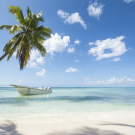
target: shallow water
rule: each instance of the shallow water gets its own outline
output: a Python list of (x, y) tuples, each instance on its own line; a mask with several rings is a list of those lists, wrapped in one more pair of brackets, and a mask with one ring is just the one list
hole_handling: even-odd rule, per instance
[(127, 117), (132, 116), (130, 117), (135, 117), (135, 88), (52, 88), (53, 92), (49, 94), (40, 95), (28, 96), (20, 96), (17, 91), (13, 88), (8, 87), (4, 88), (0, 87), (0, 118), (17, 118), (22, 117), (23, 120), (23, 116), (32, 117), (30, 118), (37, 116), (44, 116), (45, 118), (62, 116), (64, 117), (68, 115), (69, 116), (80, 117), (96, 117), (92, 115), (96, 114), (102, 117), (106, 115), (102, 115), (107, 113), (108, 117), (112, 117), (112, 115), (116, 117)]

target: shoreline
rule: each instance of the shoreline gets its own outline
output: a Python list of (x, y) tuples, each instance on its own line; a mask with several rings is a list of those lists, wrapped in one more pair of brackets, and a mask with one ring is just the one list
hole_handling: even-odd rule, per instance
[(44, 123), (44, 121), (51, 123), (52, 122), (58, 122), (70, 120), (72, 121), (81, 120), (83, 121), (88, 120), (99, 120), (116, 119), (135, 119), (135, 110), (131, 111), (132, 110), (122, 110), (120, 111), (113, 111), (97, 112), (66, 112), (68, 113), (62, 112), (52, 113), (36, 114), (32, 113), (28, 114), (26, 113), (10, 114), (0, 115), (0, 121), (4, 121), (9, 120), (18, 123), (36, 123), (34, 122)]

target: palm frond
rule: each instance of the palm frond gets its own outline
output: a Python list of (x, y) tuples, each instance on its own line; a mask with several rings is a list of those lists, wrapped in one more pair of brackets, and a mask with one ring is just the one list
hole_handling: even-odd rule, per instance
[(31, 12), (30, 8), (29, 8), (27, 4), (27, 10), (26, 8), (27, 14), (28, 18)]
[(19, 38), (10, 51), (9, 53), (8, 51), (8, 56), (7, 61), (8, 61), (16, 50), (16, 49), (18, 45), (21, 41), (23, 38), (23, 36)]
[(36, 33), (32, 34), (32, 42), (30, 43), (35, 44), (35, 42), (38, 42), (42, 44), (44, 43), (45, 39), (43, 36), (38, 34), (39, 33)]
[(10, 34), (14, 34), (14, 32), (17, 32), (23, 30), (23, 28), (18, 25), (14, 25), (10, 30)]
[(48, 32), (43, 32), (37, 31), (34, 33), (36, 34), (43, 37), (44, 38), (50, 38), (51, 36), (51, 34), (46, 33)]
[(38, 42), (34, 44), (33, 47), (34, 47), (40, 52), (42, 56), (45, 56), (46, 52), (47, 53), (45, 48), (44, 47), (41, 43)]
[(36, 17), (38, 21), (42, 21), (43, 23), (44, 19), (42, 16), (42, 11), (40, 12), (36, 15)]
[(10, 25), (1, 25), (0, 28), (0, 30), (5, 29), (5, 30), (9, 30), (14, 26)]
[(8, 10), (10, 13), (15, 15), (15, 18), (17, 21), (18, 22), (22, 25), (24, 25), (24, 18), (22, 10), (19, 6), (15, 6), (17, 7), (11, 5), (8, 7)]
[(22, 33), (19, 33), (17, 34), (11, 39), (7, 42), (3, 50), (3, 51), (8, 52), (12, 49), (11, 48), (18, 40), (22, 35)]
[[(32, 47), (36, 48), (41, 54), (43, 57), (46, 53), (46, 50), (42, 44), (43, 43), (42, 40), (45, 40), (41, 37), (39, 37), (35, 34), (29, 36), (31, 36), (31, 41)], [(39, 43), (39, 38), (41, 38), (40, 41)]]
[(28, 45), (27, 44), (27, 48), (25, 48), (25, 52), (27, 53), (25, 55), (24, 66), (28, 65), (27, 64), (27, 62), (30, 58), (30, 49)]
[(42, 11), (41, 11), (35, 16), (38, 18), (42, 16)]
[(15, 49), (13, 50), (8, 53), (7, 61), (9, 61), (9, 60), (15, 51)]
[(50, 38), (51, 36), (52, 30), (50, 28), (46, 28), (42, 26), (39, 27), (34, 29), (33, 28), (34, 33), (43, 37), (44, 39), (45, 37)]
[(34, 29), (36, 31), (40, 31), (45, 32), (49, 34), (53, 33), (51, 32), (53, 31), (49, 28), (44, 27), (42, 26), (44, 25), (40, 26)]
[(24, 67), (25, 66), (26, 66), (28, 59), (29, 61), (30, 55), (30, 49), (28, 45), (26, 44), (22, 46), (21, 45), (20, 51), (17, 52), (17, 56), (19, 59), (20, 67), (21, 71)]

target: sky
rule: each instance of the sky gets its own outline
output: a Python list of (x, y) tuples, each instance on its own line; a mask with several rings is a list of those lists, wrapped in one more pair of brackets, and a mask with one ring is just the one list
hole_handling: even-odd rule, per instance
[[(43, 44), (46, 49), (47, 53), (45, 57), (42, 57), (39, 52), (34, 48), (31, 52), (30, 59), (26, 67), (20, 72), (19, 62), (15, 55), (7, 62), (7, 57), (0, 62), (0, 86), (7, 86), (10, 84), (38, 87), (40, 86), (45, 87), (115, 87), (135, 87), (135, 0), (56, 0), (25, 0), (21, 1), (15, 0), (0, 0), (0, 25), (13, 25), (17, 24), (12, 14), (8, 12), (8, 5), (19, 6), (22, 8), (24, 16), (26, 16), (27, 3), (33, 13), (37, 14), (41, 11), (45, 21), (39, 25), (53, 29), (52, 30), (51, 38), (47, 39)], [(8, 31), (0, 30), (0, 56), (4, 55), (3, 49), (5, 45), (14, 35), (10, 35)]]

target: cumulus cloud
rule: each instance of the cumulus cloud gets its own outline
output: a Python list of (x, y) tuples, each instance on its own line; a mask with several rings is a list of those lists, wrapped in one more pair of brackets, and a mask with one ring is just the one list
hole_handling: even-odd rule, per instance
[(70, 68), (66, 69), (66, 72), (75, 72), (79, 71), (79, 70), (75, 68), (69, 67)]
[(70, 14), (61, 10), (60, 10), (56, 12), (58, 13), (57, 14), (62, 18), (63, 18), (63, 19), (68, 17), (69, 15)]
[(98, 20), (99, 18), (99, 17), (103, 12), (103, 7), (105, 6), (100, 3), (99, 5), (96, 1), (95, 3), (91, 4), (90, 3), (87, 9), (89, 16), (92, 16), (97, 18)]
[(65, 48), (69, 46), (68, 45), (70, 42), (70, 37), (69, 36), (65, 36), (62, 38), (59, 34), (55, 33), (54, 35), (52, 34), (51, 33), (51, 38), (47, 39), (44, 43), (45, 44), (43, 44), (46, 49), (47, 53), (51, 53), (51, 55), (54, 55), (54, 52), (61, 52), (65, 51)]
[(17, 52), (15, 52), (14, 51), (13, 56), (16, 56)]
[[(104, 58), (108, 58), (122, 55), (123, 54), (127, 51), (126, 47), (124, 42), (120, 41), (124, 39), (124, 36), (119, 36), (121, 37), (116, 37), (115, 39), (111, 39), (109, 38), (105, 40), (98, 40), (94, 43), (90, 42), (89, 45), (94, 45), (97, 47), (93, 47), (89, 49), (91, 50), (88, 50), (88, 54), (92, 54), (93, 56), (97, 57), (96, 60), (100, 60)], [(108, 53), (105, 53), (106, 48), (107, 49), (109, 49), (113, 52)]]
[(125, 77), (118, 79), (114, 77), (106, 81), (108, 82), (105, 83), (109, 84), (120, 83), (125, 83), (129, 82), (130, 83), (135, 82), (135, 80), (129, 77), (125, 76)]
[(75, 62), (79, 62), (79, 60), (75, 60)]
[(43, 65), (45, 62), (45, 58), (41, 56), (38, 50), (32, 50), (30, 54), (30, 60), (28, 62), (27, 67), (30, 68), (38, 68), (38, 65)]
[(90, 46), (96, 44), (93, 42), (89, 42), (89, 44)]
[(74, 42), (76, 44), (80, 44), (80, 42), (77, 38)]
[(68, 17), (65, 21), (65, 23), (68, 22), (70, 24), (76, 23), (80, 23), (84, 28), (85, 29), (86, 29), (86, 25), (82, 18), (78, 15), (80, 14), (76, 12), (77, 13), (73, 13), (69, 16)]
[(67, 52), (70, 53), (75, 53), (75, 48), (71, 47), (67, 49)]
[(124, 0), (124, 2), (128, 3), (133, 2), (135, 1), (135, 0)]
[(79, 14), (78, 12), (74, 13), (73, 12), (70, 16), (69, 13), (65, 12), (61, 10), (60, 10), (56, 12), (58, 13), (57, 14), (63, 19), (65, 19), (64, 23), (74, 24), (75, 23), (80, 23), (84, 28), (85, 29), (86, 29), (86, 25), (82, 18)]
[(40, 77), (46, 76), (45, 73), (46, 73), (45, 69), (43, 69), (35, 74)]
[(88, 78), (89, 79), (85, 78), (84, 79), (84, 80), (88, 80), (88, 83), (94, 85), (103, 85), (101, 84), (107, 85), (120, 84), (130, 84), (135, 83), (135, 79), (133, 79), (130, 77), (124, 76), (126, 77), (118, 78), (113, 77), (107, 80), (98, 80), (100, 79), (95, 80), (91, 80)]
[(120, 57), (116, 57), (111, 60), (113, 61), (121, 61)]

